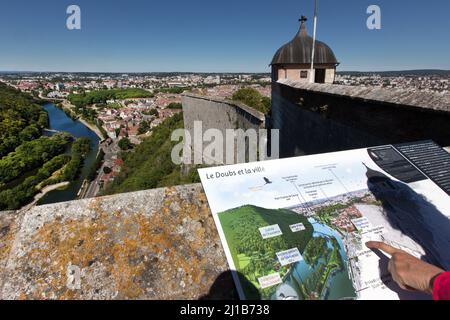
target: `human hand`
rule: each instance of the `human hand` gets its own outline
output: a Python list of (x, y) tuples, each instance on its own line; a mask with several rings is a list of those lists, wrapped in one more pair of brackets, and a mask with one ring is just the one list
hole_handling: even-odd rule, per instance
[(391, 274), (394, 281), (404, 290), (417, 291), (426, 292), (424, 293), (432, 294), (433, 290), (433, 281), (436, 276), (444, 272), (444, 270), (418, 259), (402, 250), (393, 247), (382, 242), (370, 241), (365, 244), (369, 249), (378, 249), (392, 256), (388, 265), (388, 270)]

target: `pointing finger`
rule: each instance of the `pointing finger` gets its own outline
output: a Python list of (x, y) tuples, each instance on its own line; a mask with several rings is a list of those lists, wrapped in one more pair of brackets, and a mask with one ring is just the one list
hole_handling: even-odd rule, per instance
[(390, 255), (392, 255), (400, 250), (382, 242), (374, 241), (370, 241), (366, 243), (366, 246), (371, 249), (377, 249), (382, 251)]

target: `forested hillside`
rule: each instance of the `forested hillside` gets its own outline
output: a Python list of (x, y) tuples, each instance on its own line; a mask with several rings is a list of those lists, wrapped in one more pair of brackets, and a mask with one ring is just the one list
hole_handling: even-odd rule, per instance
[(71, 141), (70, 135), (63, 133), (49, 137), (43, 136), (38, 139), (24, 143), (18, 147), (15, 151), (0, 159), (0, 187), (5, 183), (7, 183), (19, 177), (28, 171), (41, 166), (56, 156), (63, 153), (68, 145)]
[(183, 128), (183, 118), (182, 113), (180, 113), (163, 122), (163, 123), (153, 130), (152, 135), (144, 140), (133, 152), (128, 153), (124, 153), (124, 165), (120, 174), (114, 181), (103, 193), (110, 194), (135, 191), (190, 183), (199, 182), (197, 171), (194, 169), (186, 176), (181, 175), (180, 166), (176, 165), (172, 162), (171, 156), (172, 148), (179, 142), (172, 142), (171, 137), (172, 131), (176, 129)]
[[(29, 95), (4, 84), (0, 82), (0, 210), (15, 210), (32, 201), (35, 195), (43, 188), (48, 185), (66, 181), (70, 182), (76, 179), (83, 164), (84, 159), (90, 148), (90, 141), (86, 138), (80, 138), (74, 141), (72, 136), (67, 133), (59, 133), (50, 137), (42, 135), (42, 130), (48, 126), (48, 116), (46, 111)], [(71, 144), (71, 155), (66, 154)]]
[(0, 82), (0, 158), (6, 155), (24, 142), (38, 138), (41, 134), (42, 129), (48, 125), (48, 117), (46, 111), (40, 106), (36, 102), (30, 95), (21, 92)]

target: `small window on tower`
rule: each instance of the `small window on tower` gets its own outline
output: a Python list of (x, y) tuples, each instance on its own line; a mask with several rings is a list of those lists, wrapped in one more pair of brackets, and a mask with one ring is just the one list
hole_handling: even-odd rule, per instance
[(300, 78), (305, 79), (308, 77), (308, 71), (301, 71), (300, 74)]

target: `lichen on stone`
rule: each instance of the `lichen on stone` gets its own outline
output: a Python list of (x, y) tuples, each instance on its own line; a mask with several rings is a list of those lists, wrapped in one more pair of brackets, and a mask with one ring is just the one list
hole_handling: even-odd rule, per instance
[[(26, 213), (19, 231), (15, 236), (16, 247), (5, 251), (8, 260), (1, 280), (3, 285), (0, 297), (7, 299), (195, 299), (206, 294), (218, 276), (227, 269), (219, 238), (203, 192), (200, 185), (178, 187), (152, 190), (60, 204), (36, 207)], [(79, 274), (69, 275), (69, 269), (80, 270)], [(79, 282), (79, 288), (69, 285), (71, 280)], [(9, 242), (0, 237), (2, 244)]]

